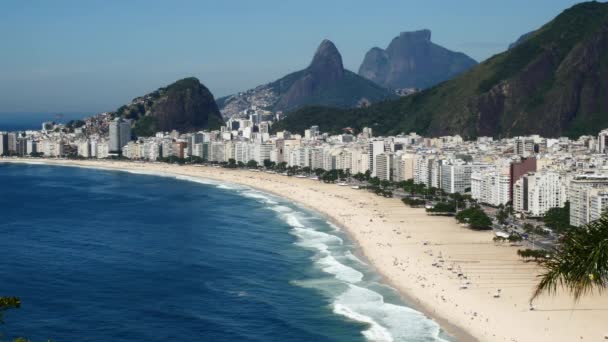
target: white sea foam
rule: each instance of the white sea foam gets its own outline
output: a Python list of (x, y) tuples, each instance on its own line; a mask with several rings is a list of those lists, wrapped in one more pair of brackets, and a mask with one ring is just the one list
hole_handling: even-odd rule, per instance
[(349, 284), (349, 289), (336, 298), (333, 305), (335, 313), (343, 315), (357, 321), (367, 323), (371, 326), (363, 332), (364, 336), (371, 341), (379, 341), (410, 340), (417, 337), (433, 336), (436, 341), (446, 341), (439, 337), (440, 328), (437, 324), (426, 317), (421, 313), (404, 306), (386, 303), (383, 296), (379, 293), (364, 287)]
[(279, 213), (284, 213), (291, 212), (294, 210), (286, 206), (279, 205), (275, 205), (270, 208), (272, 210)]
[(288, 213), (283, 215), (286, 222), (291, 226), (295, 228), (300, 228), (304, 227), (304, 226), (295, 214), (291, 213)]
[(367, 263), (366, 263), (353, 254), (349, 251), (348, 250), (345, 254), (345, 257), (351, 260), (359, 263), (363, 265), (367, 265)]
[(222, 184), (218, 184), (217, 187), (217, 188), (221, 189), (230, 190), (239, 190), (243, 188), (235, 185)]
[(340, 227), (339, 227), (331, 222), (330, 221), (326, 221), (327, 224), (335, 231), (339, 231), (341, 230)]
[(364, 274), (353, 268), (343, 264), (338, 261), (331, 255), (324, 256), (315, 262), (320, 265), (323, 271), (327, 273), (332, 274), (338, 279), (348, 283), (358, 283), (363, 279), (363, 275)]
[(294, 229), (294, 233), (303, 239), (314, 240), (330, 244), (336, 244), (340, 245), (344, 242), (340, 237), (319, 231), (313, 229), (296, 227)]
[(240, 193), (242, 194), (240, 195), (251, 198), (255, 199), (263, 203), (270, 204), (278, 204), (277, 202), (273, 200), (270, 196), (259, 192), (253, 191), (245, 191)]
[(344, 305), (340, 304), (334, 304), (334, 313), (344, 316), (352, 320), (360, 322), (369, 324), (369, 328), (367, 330), (363, 331), (363, 335), (369, 340), (374, 341), (392, 342), (393, 338), (390, 332), (370, 317), (358, 313), (352, 310), (348, 307)]

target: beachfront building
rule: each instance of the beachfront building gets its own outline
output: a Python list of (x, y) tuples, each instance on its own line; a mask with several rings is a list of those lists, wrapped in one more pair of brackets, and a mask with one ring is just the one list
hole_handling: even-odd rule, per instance
[[(377, 172), (376, 165), (377, 167), (376, 158), (377, 156), (385, 152), (385, 142), (382, 140), (374, 140), (369, 142), (368, 148), (370, 168), (372, 177), (377, 177)], [(369, 134), (371, 137), (371, 128)]]
[(376, 156), (376, 176), (381, 180), (391, 180), (391, 161), (392, 159), (390, 154), (386, 153), (383, 153)]
[(403, 181), (410, 180), (414, 178), (414, 167), (415, 155), (409, 154), (410, 153), (402, 154), (399, 153), (395, 156), (393, 180), (398, 182)]
[(109, 140), (110, 148), (111, 152), (120, 152), (125, 145), (131, 140), (131, 124), (130, 120), (123, 120), (120, 118), (115, 118), (109, 125)]
[(77, 151), (78, 155), (84, 158), (89, 158), (92, 156), (91, 149), (91, 144), (89, 140), (87, 139), (83, 139), (85, 140), (78, 141), (77, 144)]
[(608, 188), (600, 188), (598, 189), (592, 189), (589, 193), (589, 222), (597, 220), (604, 214), (608, 212)]
[(567, 187), (561, 174), (554, 171), (539, 171), (541, 172), (530, 173), (519, 179), (514, 186), (513, 193), (513, 209), (518, 212), (526, 213), (535, 217), (541, 217), (551, 208), (563, 207), (567, 200)]
[(504, 205), (511, 201), (510, 194), (510, 178), (508, 172), (501, 172), (495, 168), (477, 171), (476, 171), (471, 174), (471, 197), (479, 202), (495, 206)]
[(443, 164), (440, 166), (441, 174), (441, 188), (447, 193), (465, 193), (471, 186), (471, 180), (472, 166), (461, 160), (454, 160)]
[(597, 201), (601, 201), (601, 205), (603, 205), (603, 200), (597, 199), (600, 193), (595, 190), (599, 190), (602, 192), (608, 191), (608, 175), (591, 173), (589, 174), (582, 174), (574, 177), (570, 182), (568, 189), (568, 196), (570, 203), (570, 223), (572, 226), (579, 227), (588, 223), (591, 221), (591, 212), (590, 208), (591, 204), (591, 197), (596, 196), (596, 208), (597, 208)]
[(0, 132), (0, 156), (5, 155), (7, 155), (9, 151), (8, 148), (8, 134), (5, 132)]
[(439, 174), (437, 166), (438, 165), (437, 158), (436, 154), (417, 154), (414, 160), (414, 175), (413, 179), (416, 184), (424, 184), (428, 187), (433, 186), (437, 186), (431, 184), (436, 184), (438, 181), (438, 176)]

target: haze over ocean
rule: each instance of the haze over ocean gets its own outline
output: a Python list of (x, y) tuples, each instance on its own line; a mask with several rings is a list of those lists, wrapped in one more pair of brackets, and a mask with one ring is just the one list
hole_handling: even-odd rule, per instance
[(354, 246), (340, 230), (316, 214), (276, 197), (243, 187), (188, 179), (177, 179), (112, 171), (35, 165), (0, 164), (0, 205), (2, 215), (0, 249), (0, 292), (19, 296), (23, 307), (5, 314), (11, 324), (5, 327), (8, 338), (26, 334), (33, 341), (146, 341), (186, 340), (223, 341), (442, 341), (446, 339), (437, 324), (404, 304), (392, 289), (382, 284), (381, 279), (360, 259), (353, 254)]
[(94, 113), (20, 113), (0, 112), (0, 132), (7, 131), (40, 130), (42, 122), (53, 121), (59, 123), (65, 123), (71, 120), (83, 119), (84, 118), (92, 115)]

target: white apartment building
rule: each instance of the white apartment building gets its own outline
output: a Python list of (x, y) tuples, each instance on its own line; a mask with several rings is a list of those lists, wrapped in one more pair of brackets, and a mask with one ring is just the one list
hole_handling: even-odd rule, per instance
[(376, 166), (376, 176), (381, 180), (391, 180), (391, 163), (392, 159), (390, 154), (386, 153), (383, 153), (376, 156), (375, 162)]
[(608, 175), (596, 174), (586, 174), (576, 176), (572, 179), (568, 188), (568, 196), (570, 203), (570, 225), (579, 227), (591, 222), (590, 198), (594, 193), (595, 188), (596, 189), (608, 190)]
[(456, 160), (449, 163), (442, 164), (440, 168), (441, 170), (441, 188), (448, 193), (465, 193), (466, 189), (471, 188), (471, 178), (472, 166), (460, 160)]
[(510, 179), (509, 174), (505, 172), (501, 172), (496, 169), (488, 169), (471, 173), (471, 194), (472, 198), (478, 200), (479, 202), (489, 204), (494, 206), (505, 205), (510, 201), (510, 193), (509, 189), (510, 185)]
[(393, 168), (394, 168), (393, 176), (393, 180), (398, 181), (396, 182), (402, 181), (409, 180), (414, 178), (414, 159), (415, 161), (414, 155), (408, 154), (403, 154), (397, 153), (395, 156)]
[(513, 207), (515, 211), (527, 213), (532, 216), (539, 217), (544, 216), (549, 209), (554, 208), (563, 207), (567, 200), (567, 187), (562, 175), (554, 171), (542, 171), (534, 173), (529, 173), (521, 178), (514, 184), (513, 195)]
[(91, 149), (92, 151), (91, 145), (89, 140), (82, 140), (78, 142), (77, 141), (77, 145), (78, 155), (84, 157), (84, 158), (88, 158), (92, 157), (92, 154)]
[(593, 189), (589, 191), (589, 221), (591, 222), (597, 220), (604, 214), (608, 213), (608, 188)]
[[(370, 165), (369, 168), (371, 171), (372, 178), (377, 176), (376, 164), (375, 162), (376, 156), (377, 156), (385, 152), (385, 142), (382, 140), (372, 140), (374, 141), (370, 141), (368, 146), (369, 160)], [(370, 130), (370, 136), (371, 134), (371, 128)]]

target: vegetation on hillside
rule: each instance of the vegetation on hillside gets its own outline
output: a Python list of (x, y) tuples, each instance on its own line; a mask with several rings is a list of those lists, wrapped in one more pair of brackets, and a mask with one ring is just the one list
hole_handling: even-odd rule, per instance
[(473, 138), (481, 135), (508, 136), (537, 133), (547, 136), (595, 134), (602, 128), (608, 126), (608, 103), (601, 97), (607, 85), (605, 80), (608, 75), (608, 49), (605, 43), (608, 39), (608, 3), (589, 2), (576, 5), (567, 10), (512, 49), (492, 57), (462, 75), (424, 91), (398, 100), (381, 102), (364, 109), (306, 108), (290, 113), (285, 120), (277, 125), (276, 130), (284, 129), (299, 132), (312, 125), (324, 122), (322, 129), (336, 133), (348, 125), (358, 130), (365, 126), (374, 128), (375, 133), (382, 135), (416, 132), (429, 135), (460, 134), (468, 138)]

